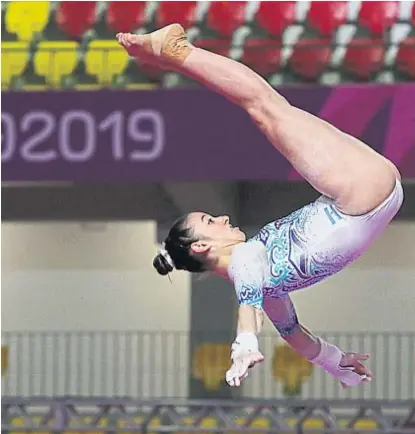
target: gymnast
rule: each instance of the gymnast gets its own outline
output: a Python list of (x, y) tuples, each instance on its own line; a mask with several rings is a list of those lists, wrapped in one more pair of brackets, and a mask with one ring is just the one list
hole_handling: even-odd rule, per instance
[(226, 380), (230, 386), (239, 386), (252, 367), (264, 360), (257, 338), (262, 329), (264, 313), (268, 316), (282, 337), (295, 351), (339, 380), (343, 387), (353, 386), (372, 380), (372, 373), (364, 364), (370, 355), (344, 351), (312, 333), (299, 322), (290, 293), (310, 286), (339, 272), (361, 256), (388, 225), (403, 204), (403, 191), (399, 172), (391, 162), (359, 140), (339, 130), (325, 121), (293, 106), (262, 78), (246, 66), (233, 60), (193, 46), (188, 40), (184, 30), (179, 24), (172, 24), (150, 34), (142, 35), (119, 33), (116, 38), (129, 55), (145, 62), (178, 72), (202, 83), (244, 109), (268, 140), (321, 195), (318, 199), (287, 216), (267, 224), (250, 240), (238, 227), (233, 227), (226, 216), (214, 217), (204, 212), (194, 212), (184, 216), (174, 223), (152, 265), (163, 276), (175, 269), (198, 273), (210, 271), (230, 280), (234, 285), (239, 305), (238, 312), (237, 335), (232, 345), (230, 369), (226, 372)]

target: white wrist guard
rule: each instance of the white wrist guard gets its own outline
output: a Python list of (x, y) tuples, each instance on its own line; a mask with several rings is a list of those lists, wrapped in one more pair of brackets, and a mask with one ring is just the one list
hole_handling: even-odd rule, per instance
[(246, 332), (239, 334), (232, 345), (231, 359), (234, 360), (234, 358), (239, 357), (242, 352), (246, 353), (247, 352), (255, 352), (259, 351), (259, 345), (257, 337), (254, 333)]
[(354, 386), (359, 384), (367, 378), (366, 375), (360, 375), (355, 372), (353, 367), (344, 367), (340, 366), (341, 361), (344, 354), (339, 348), (326, 342), (322, 339), (318, 337), (318, 339), (321, 348), (319, 354), (313, 359), (309, 359), (310, 362), (323, 368), (324, 370), (340, 380), (340, 381), (348, 386)]

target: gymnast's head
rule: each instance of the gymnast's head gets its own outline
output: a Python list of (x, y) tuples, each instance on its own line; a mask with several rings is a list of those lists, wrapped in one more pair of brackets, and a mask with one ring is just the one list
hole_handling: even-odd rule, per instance
[(234, 245), (246, 241), (246, 235), (236, 227), (231, 226), (229, 216), (222, 216), (214, 217), (203, 212), (194, 212), (184, 216), (177, 220), (171, 228), (167, 237), (164, 242), (160, 251), (153, 261), (153, 265), (159, 274), (166, 275), (174, 269), (187, 271), (197, 273), (208, 271), (214, 271), (224, 255), (228, 255)]

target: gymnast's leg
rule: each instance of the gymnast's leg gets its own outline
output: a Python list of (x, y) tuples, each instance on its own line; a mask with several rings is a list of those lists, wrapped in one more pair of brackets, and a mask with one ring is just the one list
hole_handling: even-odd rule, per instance
[(254, 122), (266, 136), (275, 148), (288, 159), (295, 169), (318, 191), (332, 198), (341, 211), (350, 215), (358, 215), (367, 213), (383, 202), (394, 189), (399, 173), (392, 163), (359, 140), (342, 132), (325, 121), (291, 105), (262, 78), (246, 66), (228, 58), (194, 47), (189, 43), (181, 26), (175, 23), (149, 35), (140, 36), (128, 34), (118, 34), (118, 39), (131, 55), (138, 57), (149, 56), (157, 59), (163, 67), (167, 67), (195, 79), (216, 91), (246, 110)]

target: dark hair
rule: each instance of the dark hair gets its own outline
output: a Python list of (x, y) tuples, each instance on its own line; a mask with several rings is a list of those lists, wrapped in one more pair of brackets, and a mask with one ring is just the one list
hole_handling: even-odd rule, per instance
[(192, 230), (187, 224), (188, 215), (185, 215), (177, 220), (171, 228), (167, 237), (164, 243), (164, 247), (174, 264), (174, 268), (164, 254), (160, 253), (154, 258), (153, 263), (154, 267), (160, 275), (166, 275), (175, 268), (178, 270), (184, 270), (196, 273), (206, 271), (207, 267), (205, 263), (202, 260), (192, 256), (191, 247), (191, 243), (198, 241), (192, 232)]

